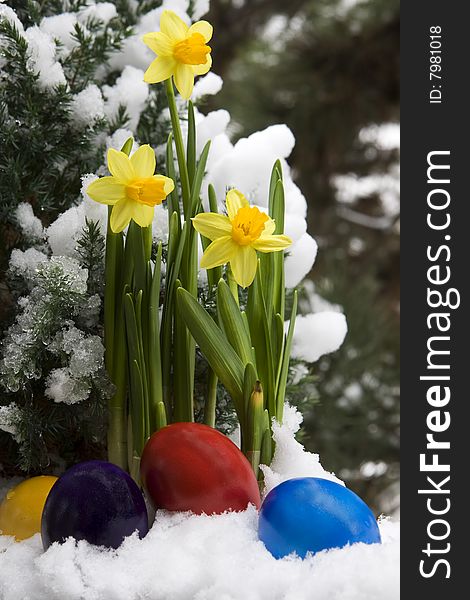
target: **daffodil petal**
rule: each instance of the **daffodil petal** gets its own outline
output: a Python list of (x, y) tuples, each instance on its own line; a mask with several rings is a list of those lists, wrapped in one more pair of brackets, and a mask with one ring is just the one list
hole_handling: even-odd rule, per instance
[(168, 36), (162, 32), (152, 32), (144, 35), (142, 39), (145, 44), (157, 55), (162, 57), (173, 56), (173, 44)]
[(194, 85), (194, 66), (178, 63), (175, 72), (174, 76), (175, 82), (176, 87), (183, 98), (183, 99), (188, 100), (192, 93)]
[(234, 255), (230, 262), (230, 264), (235, 281), (243, 288), (250, 286), (254, 279), (257, 271), (258, 261), (256, 251), (250, 246), (238, 246)]
[(210, 69), (212, 65), (212, 59), (210, 53), (209, 55), (208, 53), (207, 58), (205, 63), (201, 65), (196, 65), (192, 66), (193, 70), (194, 75), (203, 75), (207, 73)]
[(160, 20), (160, 31), (170, 38), (173, 43), (185, 38), (189, 29), (185, 22), (172, 11), (166, 9), (162, 14)]
[(213, 28), (211, 24), (204, 20), (202, 20), (195, 23), (190, 26), (188, 31), (188, 35), (192, 35), (194, 33), (198, 33), (202, 35), (206, 44), (212, 38), (213, 32)]
[(265, 222), (265, 224), (264, 229), (261, 235), (261, 237), (272, 235), (274, 233), (276, 225), (274, 220), (270, 218)]
[(128, 156), (123, 152), (118, 151), (112, 148), (109, 148), (107, 156), (108, 168), (112, 175), (119, 181), (123, 183), (126, 183), (136, 177), (134, 168)]
[(209, 269), (225, 264), (231, 260), (237, 249), (237, 247), (230, 236), (223, 236), (212, 242), (205, 251), (201, 260), (201, 268)]
[(175, 187), (175, 183), (174, 182), (171, 178), (161, 175), (155, 175), (154, 178), (155, 179), (163, 182), (163, 190), (166, 196), (167, 196), (173, 191)]
[(252, 247), (261, 252), (267, 253), (272, 252), (283, 250), (288, 247), (292, 244), (292, 240), (288, 236), (284, 235), (262, 235), (259, 239), (252, 243)]
[(226, 202), (227, 212), (230, 220), (233, 221), (240, 208), (244, 207), (249, 205), (248, 201), (242, 193), (235, 189), (231, 189), (233, 190), (229, 190), (226, 196)]
[(158, 83), (169, 79), (174, 72), (177, 64), (173, 57), (158, 56), (149, 66), (144, 75), (144, 81), (148, 83)]
[(154, 215), (154, 207), (143, 204), (138, 203), (134, 203), (132, 217), (135, 222), (142, 227), (148, 227), (152, 223)]
[(103, 177), (94, 181), (87, 187), (86, 192), (91, 199), (102, 204), (113, 205), (125, 198), (125, 185), (121, 183), (111, 176)]
[(133, 209), (134, 201), (126, 199), (121, 201), (114, 205), (111, 213), (110, 222), (110, 227), (113, 232), (118, 233), (122, 231), (126, 228), (130, 221), (133, 217)]
[(139, 147), (137, 151), (130, 157), (130, 161), (135, 171), (136, 177), (141, 178), (149, 178), (154, 175), (156, 164), (155, 151), (147, 144), (146, 144)]
[(215, 240), (224, 236), (231, 235), (232, 227), (230, 220), (226, 216), (215, 213), (201, 213), (192, 219), (194, 227), (200, 234), (212, 240)]

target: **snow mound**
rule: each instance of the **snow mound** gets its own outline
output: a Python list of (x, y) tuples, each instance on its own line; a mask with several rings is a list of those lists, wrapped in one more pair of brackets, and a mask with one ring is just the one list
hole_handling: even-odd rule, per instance
[[(109, 550), (69, 539), (62, 545), (54, 544), (44, 553), (39, 535), (16, 544), (10, 536), (0, 536), (0, 598), (7, 600), (22, 598), (32, 600), (313, 600), (397, 600), (399, 596), (399, 525), (383, 518), (379, 523), (383, 544), (368, 545), (360, 544), (327, 551), (302, 559), (292, 556), (277, 560), (269, 553), (257, 536), (258, 518), (256, 509), (251, 505), (246, 511), (212, 516), (158, 511), (153, 526), (146, 537), (141, 540), (135, 535), (127, 538), (118, 550)], [(268, 489), (286, 479), (297, 476), (318, 476), (339, 482), (333, 474), (324, 471), (317, 456), (306, 452), (293, 438), (301, 423), (301, 417), (295, 409), (286, 405), (283, 425), (274, 424), (274, 435), (277, 446), (274, 460), (270, 468), (264, 467)]]
[(336, 351), (342, 344), (347, 333), (347, 321), (343, 313), (332, 311), (323, 311), (321, 312), (305, 315), (301, 315), (296, 318), (292, 349), (292, 357), (310, 362), (315, 362), (323, 355)]
[(386, 522), (380, 526), (385, 542), (380, 545), (359, 544), (339, 550), (331, 550), (303, 560), (291, 557), (275, 560), (257, 538), (257, 512), (252, 506), (246, 512), (215, 516), (157, 513), (154, 525), (143, 541), (134, 536), (127, 539), (116, 552), (90, 546), (85, 542), (76, 543), (71, 539), (61, 546), (55, 544), (43, 554), (39, 534), (22, 543), (14, 543), (10, 537), (0, 537), (0, 596), (5, 600), (24, 598), (32, 600), (166, 600), (312, 600), (396, 600), (399, 596), (398, 555), (399, 526)]
[(330, 480), (339, 484), (345, 484), (333, 474), (325, 470), (321, 464), (319, 455), (307, 452), (303, 446), (295, 440), (295, 435), (300, 428), (303, 418), (301, 414), (296, 408), (286, 404), (284, 408), (283, 424), (281, 425), (273, 419), (273, 438), (276, 445), (275, 453), (270, 466), (261, 465), (265, 480), (264, 497), (273, 488), (284, 481), (297, 477), (317, 477)]

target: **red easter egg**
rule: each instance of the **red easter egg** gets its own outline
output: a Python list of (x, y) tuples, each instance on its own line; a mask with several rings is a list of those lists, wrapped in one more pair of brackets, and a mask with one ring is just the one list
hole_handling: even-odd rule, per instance
[(244, 511), (250, 503), (260, 508), (260, 496), (258, 484), (248, 460), (234, 443), (224, 435), (209, 426), (195, 423), (176, 423), (165, 427), (152, 435), (145, 446), (141, 460), (141, 479), (148, 496), (156, 507), (174, 511), (191, 511), (197, 514), (219, 514), (225, 511)]

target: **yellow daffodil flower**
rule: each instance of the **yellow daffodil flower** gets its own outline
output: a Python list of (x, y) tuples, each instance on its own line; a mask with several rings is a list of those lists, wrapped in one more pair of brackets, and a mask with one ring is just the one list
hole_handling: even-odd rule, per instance
[(126, 153), (110, 148), (107, 157), (108, 166), (111, 176), (103, 177), (94, 181), (88, 186), (86, 193), (97, 202), (113, 206), (110, 219), (110, 226), (113, 232), (117, 233), (123, 231), (132, 219), (142, 227), (147, 227), (152, 223), (155, 205), (159, 205), (175, 189), (173, 180), (162, 175), (155, 175), (156, 161), (154, 150), (148, 145), (142, 145), (130, 158)]
[(202, 235), (212, 240), (203, 255), (200, 267), (208, 269), (230, 263), (231, 268), (235, 281), (244, 288), (250, 286), (256, 275), (258, 261), (256, 251), (267, 253), (283, 250), (291, 245), (292, 241), (287, 235), (273, 235), (275, 228), (275, 221), (256, 207), (251, 207), (242, 193), (237, 190), (231, 190), (227, 193), (226, 200), (227, 216), (215, 213), (201, 213), (192, 219), (195, 229)]
[(144, 80), (149, 83), (158, 83), (166, 80), (173, 76), (176, 87), (184, 99), (189, 99), (193, 90), (195, 76), (206, 74), (210, 69), (212, 64), (211, 55), (211, 49), (207, 44), (212, 37), (213, 27), (206, 21), (199, 21), (188, 27), (173, 11), (165, 10), (161, 15), (159, 32), (148, 33), (143, 36), (143, 41), (157, 56), (144, 74)]

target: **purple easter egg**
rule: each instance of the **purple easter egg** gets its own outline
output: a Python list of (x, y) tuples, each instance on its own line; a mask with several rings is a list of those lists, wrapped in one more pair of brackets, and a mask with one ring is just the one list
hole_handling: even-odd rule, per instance
[(45, 550), (54, 542), (63, 542), (69, 537), (79, 540), (85, 540), (91, 544), (117, 549), (125, 538), (137, 531), (141, 539), (148, 531), (148, 522), (146, 506), (142, 493), (132, 478), (118, 466), (104, 461), (87, 461), (73, 466), (62, 475), (53, 486), (47, 498), (42, 517), (41, 529), (43, 546)]

